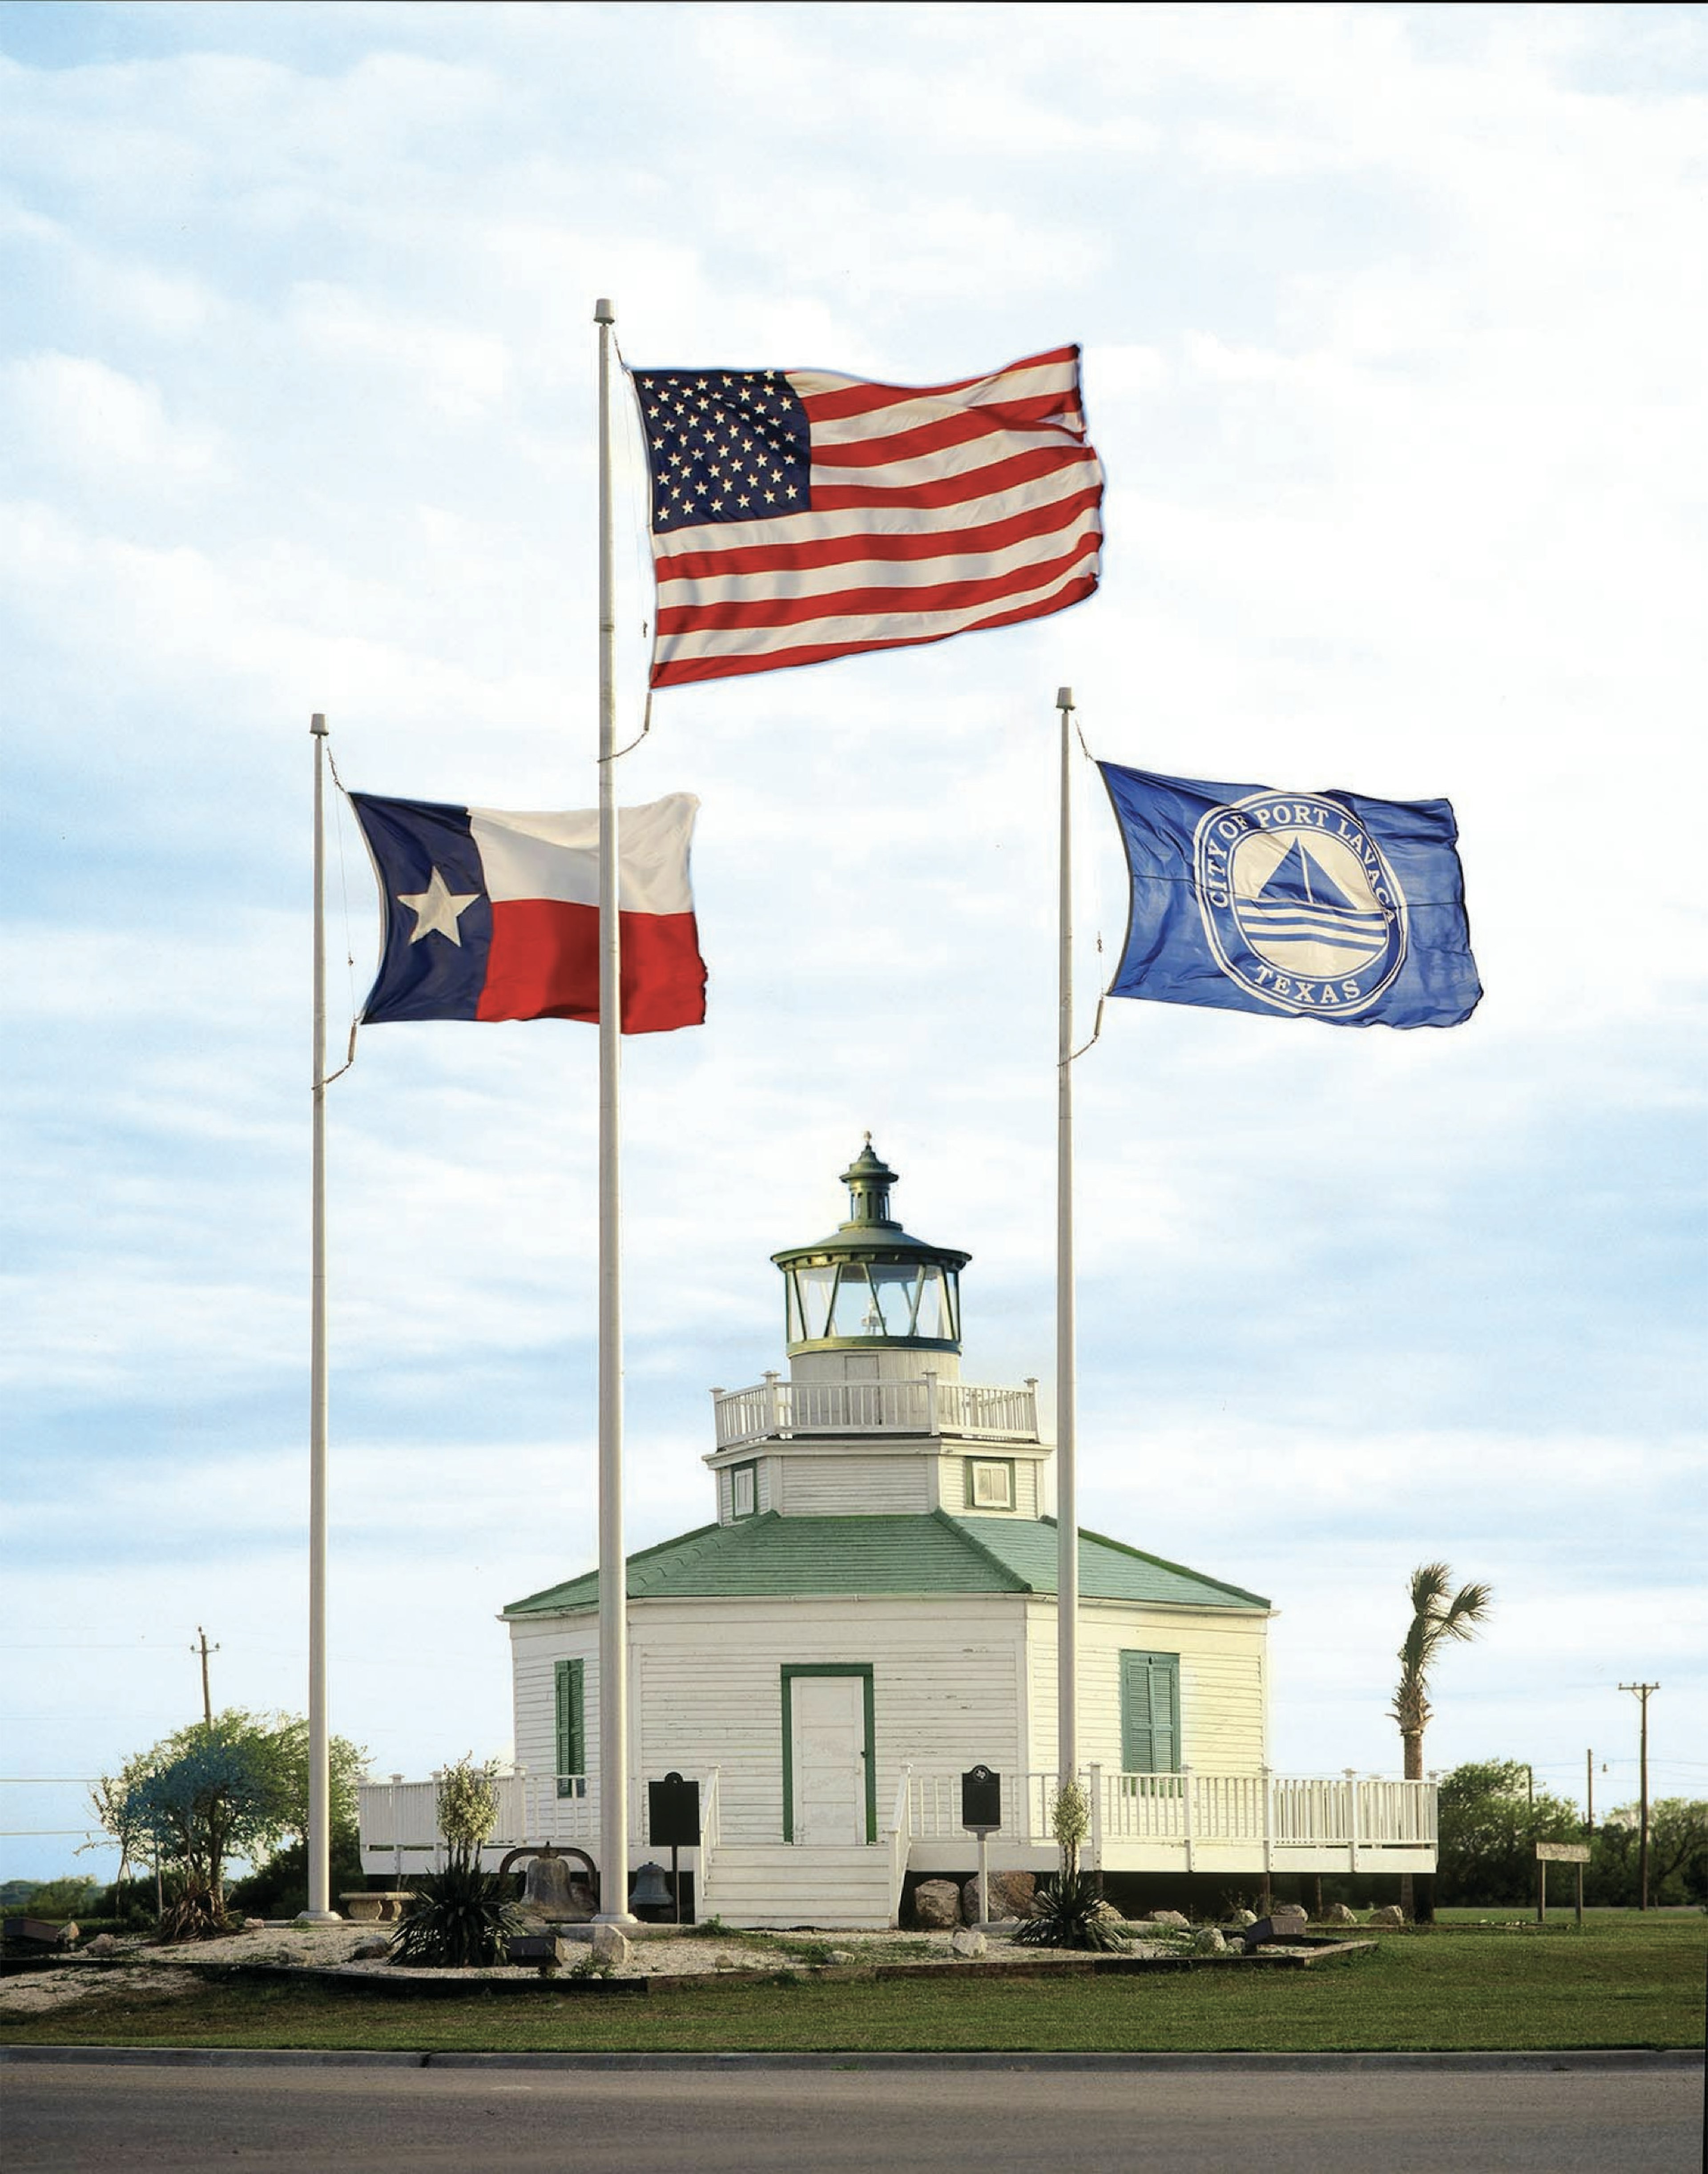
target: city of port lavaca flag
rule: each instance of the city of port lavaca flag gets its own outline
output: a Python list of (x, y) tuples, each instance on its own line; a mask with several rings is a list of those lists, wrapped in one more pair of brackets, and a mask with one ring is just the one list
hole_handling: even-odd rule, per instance
[(1470, 947), (1455, 819), (1446, 800), (1393, 803), (1341, 791), (1300, 792), (1163, 776), (1105, 762), (1100, 767), (1125, 846), (1131, 880), (1130, 923), (1110, 994), (1357, 1025), (1449, 1026), (1467, 1019), (1482, 993)]
[[(599, 1015), (599, 868), (597, 811), (526, 814), (350, 794), (380, 884), (383, 925), (381, 966), (360, 1015), (363, 1023), (430, 1019), (499, 1020), (556, 1017), (597, 1022)], [(666, 1030), (704, 1022), (706, 971), (700, 954), (689, 873), (689, 852), (698, 800), (683, 793), (619, 813), (622, 1030), (629, 1033)]]
[(632, 372), (650, 467), (651, 538), (657, 592), (653, 687), (790, 667), (864, 651), (924, 643), (1055, 613), (1092, 594), (1099, 580), (1103, 473), (1086, 434), (1076, 346), (1033, 356), (982, 377), (927, 387), (899, 387), (813, 370), (646, 369)]

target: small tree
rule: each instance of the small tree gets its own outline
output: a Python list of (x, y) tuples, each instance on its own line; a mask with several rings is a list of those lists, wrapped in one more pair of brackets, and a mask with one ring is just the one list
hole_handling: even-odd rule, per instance
[(125, 1817), (145, 1832), (162, 1858), (179, 1869), (182, 1890), (160, 1924), (161, 1938), (170, 1939), (211, 1936), (223, 1928), (225, 1912), (224, 1867), (230, 1856), (246, 1856), (276, 1842), (283, 1828), (283, 1810), (272, 1776), (248, 1744), (221, 1738), (217, 1725), (202, 1731), (202, 1739), (132, 1786), (125, 1801)]
[[(197, 1891), (223, 1904), (223, 1871), (227, 1858), (268, 1852), (288, 1858), (293, 1850), (306, 1863), (303, 1843), (308, 1820), (308, 1727), (302, 1717), (232, 1708), (218, 1714), (211, 1723), (190, 1724), (126, 1761), (116, 1776), (102, 1777), (91, 1791), (90, 1804), (103, 1830), (121, 1847), (120, 1876), (156, 1847), (159, 1808), (144, 1786), (215, 1746), (242, 1766), (245, 1802), (257, 1815), (245, 1817), (246, 1840), (230, 1843), (220, 1851), (221, 1893), (215, 1899), (207, 1885), (205, 1863), (195, 1881)], [(357, 1786), (367, 1757), (363, 1749), (336, 1735), (329, 1742), (330, 1820), (333, 1852), (354, 1853), (357, 1835)], [(181, 1835), (159, 1842), (159, 1860), (188, 1877), (188, 1860), (178, 1852)], [(284, 1890), (295, 1868), (285, 1863), (268, 1891)]]
[(1520, 1761), (1479, 1761), (1463, 1764), (1442, 1778), (1438, 1797), (1440, 1885), (1446, 1898), (1458, 1903), (1523, 1903), (1536, 1891), (1535, 1844), (1538, 1841), (1577, 1841), (1582, 1827), (1576, 1804), (1544, 1791), (1532, 1793), (1528, 1769)]
[[(1661, 1905), (1693, 1903), (1708, 1906), (1708, 1801), (1666, 1798), (1652, 1803), (1650, 1809), (1650, 1884), (1651, 1898)], [(1593, 1854), (1586, 1883), (1592, 1899), (1599, 1904), (1635, 1907), (1640, 1895), (1639, 1863), (1640, 1808), (1632, 1804), (1611, 1810), (1592, 1837)]]

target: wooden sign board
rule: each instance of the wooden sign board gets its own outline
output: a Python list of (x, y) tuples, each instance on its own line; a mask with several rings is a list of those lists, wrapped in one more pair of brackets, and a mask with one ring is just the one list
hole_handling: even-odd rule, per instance
[(1592, 1852), (1588, 1845), (1538, 1841), (1534, 1844), (1536, 1859), (1541, 1862), (1560, 1862), (1581, 1864), (1591, 1863)]

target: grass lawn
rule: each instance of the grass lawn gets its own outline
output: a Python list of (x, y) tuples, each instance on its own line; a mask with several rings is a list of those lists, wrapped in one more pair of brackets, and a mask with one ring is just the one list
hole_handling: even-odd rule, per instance
[(811, 1974), (617, 1998), (543, 1984), (535, 1992), (423, 1999), (322, 1983), (219, 1982), (171, 2000), (146, 1999), (116, 1987), (54, 2012), (0, 2018), (0, 2038), (14, 2046), (76, 2044), (509, 2051), (1304, 2051), (1525, 2049), (1700, 2046), (1708, 1918), (1607, 1914), (1585, 1926), (1452, 1923), (1383, 1939), (1376, 1952), (1298, 1971), (1230, 1968), (1051, 1982), (983, 1978), (975, 1971), (867, 1982), (814, 1981)]

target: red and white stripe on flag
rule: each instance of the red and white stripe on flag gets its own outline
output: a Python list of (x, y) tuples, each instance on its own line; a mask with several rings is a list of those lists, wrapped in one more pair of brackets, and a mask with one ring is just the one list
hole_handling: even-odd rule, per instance
[(1103, 474), (1084, 427), (1077, 346), (1063, 347), (978, 379), (922, 388), (881, 385), (828, 372), (635, 371), (651, 467), (657, 618), (653, 686), (803, 665), (857, 652), (923, 643), (1048, 614), (1089, 597), (1099, 582)]

